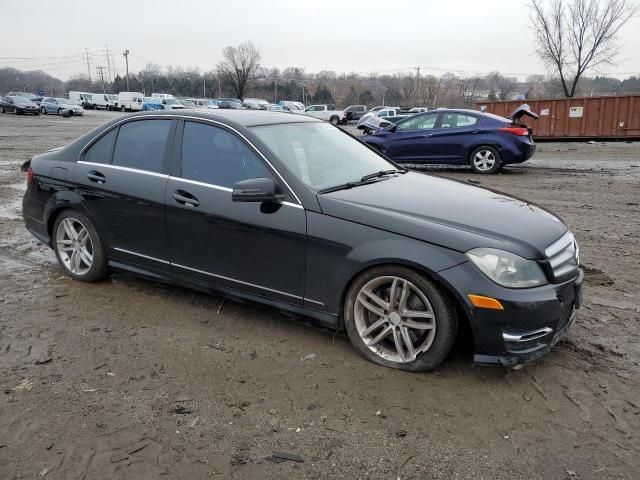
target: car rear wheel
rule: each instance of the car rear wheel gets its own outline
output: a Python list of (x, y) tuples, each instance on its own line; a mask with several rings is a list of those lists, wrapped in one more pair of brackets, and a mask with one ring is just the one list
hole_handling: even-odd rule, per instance
[(501, 167), (501, 159), (497, 150), (492, 147), (487, 146), (483, 146), (475, 149), (470, 156), (470, 164), (474, 172), (481, 174), (489, 174), (496, 173)]
[(77, 280), (91, 282), (104, 279), (108, 275), (106, 251), (92, 222), (82, 213), (72, 210), (67, 210), (62, 212), (56, 220), (53, 230), (54, 237), (53, 242), (55, 251), (59, 262), (67, 275)]
[(124, 112), (122, 113), (126, 112), (126, 109), (124, 105), (122, 106), (121, 107), (121, 112)]
[(409, 268), (398, 266), (385, 266), (369, 270), (356, 279), (350, 288), (345, 301), (344, 314), (345, 327), (352, 344), (358, 352), (368, 360), (384, 366), (410, 371), (426, 371), (434, 369), (446, 358), (454, 344), (457, 331), (456, 311), (445, 292), (433, 282)]
[(330, 123), (333, 125), (338, 125), (339, 123), (339, 117), (335, 116), (331, 116), (333, 117), (330, 117)]

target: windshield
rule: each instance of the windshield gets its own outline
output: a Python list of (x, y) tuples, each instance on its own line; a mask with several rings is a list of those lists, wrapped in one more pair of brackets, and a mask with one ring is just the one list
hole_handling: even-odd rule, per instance
[(117, 95), (107, 95), (108, 99), (111, 100), (117, 100), (118, 96), (117, 98)]
[(310, 187), (319, 190), (344, 184), (348, 182), (358, 181), (365, 175), (384, 170), (395, 169), (394, 165), (375, 153), (355, 138), (328, 124), (327, 123), (293, 123), (252, 127), (252, 131), (271, 149), (294, 175)]
[(170, 105), (177, 104), (181, 104), (175, 99), (169, 98), (164, 100), (165, 104)]
[(31, 103), (31, 100), (22, 96), (15, 96), (11, 98), (13, 98), (14, 102), (19, 103)]
[(58, 103), (68, 105), (77, 105), (73, 101), (68, 99), (62, 98), (59, 98), (55, 99)]

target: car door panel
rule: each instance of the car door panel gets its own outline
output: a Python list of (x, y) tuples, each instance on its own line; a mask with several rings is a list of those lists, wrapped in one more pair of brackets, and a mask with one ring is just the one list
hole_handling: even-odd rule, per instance
[(438, 114), (428, 114), (426, 115), (414, 116), (398, 123), (395, 128), (395, 130), (388, 133), (390, 139), (386, 142), (385, 149), (385, 153), (395, 160), (404, 161), (417, 161), (421, 163), (427, 163), (438, 155), (432, 138), (437, 126)]
[[(434, 131), (433, 138), (437, 157), (443, 162), (455, 164), (462, 164), (468, 162), (467, 156), (470, 150), (470, 146), (476, 144), (480, 144), (483, 134), (479, 121), (473, 116), (466, 113), (458, 113), (454, 112), (443, 114), (440, 127)], [(467, 125), (471, 121), (475, 121), (475, 124)]]
[[(306, 217), (304, 209), (289, 204), (237, 202), (231, 201), (231, 190), (206, 184), (198, 185), (183, 179), (170, 177), (165, 196), (167, 219), (167, 227), (171, 249), (171, 259), (176, 273), (203, 281), (260, 295), (269, 295), (290, 303), (301, 304), (304, 293), (305, 249), (306, 239)], [(175, 197), (185, 197), (185, 193), (198, 203), (182, 202)]]
[(301, 205), (287, 201), (262, 203), (231, 201), (232, 186), (236, 181), (266, 176), (273, 178), (266, 167), (251, 148), (234, 133), (226, 129), (200, 122), (183, 122), (177, 137), (182, 144), (173, 149), (176, 159), (176, 175), (169, 178), (165, 196), (167, 229), (171, 251), (171, 261), (175, 273), (202, 281), (259, 295), (269, 295), (287, 303), (302, 304), (305, 284), (306, 214)]
[[(169, 174), (162, 172), (111, 164), (111, 158), (115, 147), (106, 148), (101, 152), (94, 154), (95, 150), (100, 150), (98, 142), (94, 142), (96, 149), (89, 148), (74, 169), (74, 179), (89, 211), (99, 225), (103, 227), (110, 257), (149, 266), (168, 265), (170, 253), (166, 231), (164, 197)], [(150, 137), (139, 134), (142, 149), (141, 154), (149, 156), (162, 156), (156, 160), (158, 165), (165, 165), (173, 134), (174, 125), (172, 120), (163, 120), (166, 133), (166, 145), (156, 148), (144, 142)], [(118, 137), (117, 142), (124, 141), (124, 136), (117, 128), (108, 133)]]

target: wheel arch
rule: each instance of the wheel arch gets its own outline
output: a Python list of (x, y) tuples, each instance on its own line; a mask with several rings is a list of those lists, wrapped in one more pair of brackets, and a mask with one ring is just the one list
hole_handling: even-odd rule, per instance
[(74, 192), (66, 191), (54, 196), (47, 202), (44, 211), (44, 219), (49, 237), (50, 248), (53, 246), (53, 228), (57, 219), (64, 211), (71, 210), (77, 211), (89, 218), (102, 238), (104, 237), (99, 226), (90, 211), (83, 205), (81, 196)]
[(470, 332), (473, 336), (469, 315), (464, 302), (457, 290), (436, 272), (418, 263), (404, 259), (387, 259), (369, 263), (353, 273), (346, 283), (340, 296), (338, 320), (340, 329), (344, 329), (344, 310), (347, 294), (354, 282), (362, 275), (375, 268), (390, 266), (400, 266), (408, 268), (432, 281), (448, 296), (455, 308), (459, 323), (464, 325), (464, 332)]

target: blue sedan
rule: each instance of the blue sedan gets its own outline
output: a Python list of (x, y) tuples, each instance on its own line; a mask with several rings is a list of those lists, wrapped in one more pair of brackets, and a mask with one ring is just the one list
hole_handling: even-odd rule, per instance
[(533, 156), (535, 148), (530, 129), (517, 121), (524, 115), (538, 118), (526, 105), (512, 113), (513, 121), (503, 117), (473, 110), (440, 109), (407, 117), (372, 134), (363, 136), (362, 141), (399, 163), (434, 164), (469, 165), (477, 173), (488, 174), (497, 172), (504, 165), (524, 162)]

